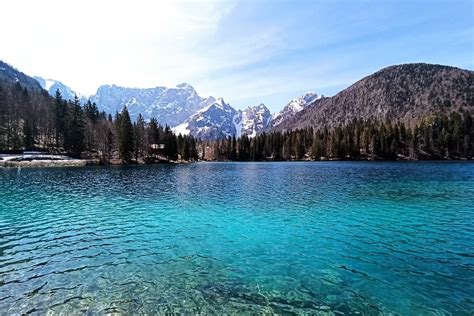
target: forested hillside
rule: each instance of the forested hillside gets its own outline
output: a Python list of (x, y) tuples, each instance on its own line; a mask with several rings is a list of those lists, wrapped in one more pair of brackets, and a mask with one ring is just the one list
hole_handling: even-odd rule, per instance
[(334, 128), (340, 125), (347, 125), (355, 120), (374, 121), (384, 121), (389, 120), (393, 123), (398, 121), (413, 126), (425, 118), (439, 113), (448, 115), (452, 112), (467, 111), (474, 115), (474, 72), (448, 66), (418, 63), (390, 66), (360, 80), (334, 96), (316, 100), (315, 102), (287, 120), (276, 126), (276, 130), (287, 130), (299, 128)]
[(185, 160), (197, 158), (194, 138), (186, 136), (175, 136), (169, 127), (160, 126), (156, 120), (152, 119), (147, 124), (140, 115), (136, 122), (132, 122), (126, 107), (121, 113), (117, 113), (114, 117), (98, 111), (96, 104), (89, 102), (82, 107), (77, 97), (73, 100), (64, 100), (58, 91), (55, 98), (50, 97), (46, 91), (23, 87), (20, 82), (12, 83), (4, 80), (0, 85), (0, 152), (14, 152), (24, 150), (38, 150), (57, 153), (64, 153), (74, 157), (98, 158), (102, 163), (108, 163), (111, 159), (120, 160), (127, 163), (134, 162), (148, 158), (156, 153), (150, 145), (161, 145), (165, 147), (158, 153), (167, 159), (174, 160), (180, 156)]
[(31, 77), (25, 74), (6, 63), (0, 60), (0, 83), (7, 84), (19, 83), (22, 87), (26, 88), (31, 91), (42, 91), (42, 88), (38, 81)]

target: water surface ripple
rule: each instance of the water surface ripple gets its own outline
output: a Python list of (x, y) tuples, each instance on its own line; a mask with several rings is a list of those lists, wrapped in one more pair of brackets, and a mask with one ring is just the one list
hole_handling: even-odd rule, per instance
[(74, 314), (235, 313), (328, 314), (472, 315), (474, 311), (474, 163), (388, 163), (328, 162), (324, 163), (203, 163), (174, 166), (97, 167), (62, 169), (0, 169), (0, 314)]

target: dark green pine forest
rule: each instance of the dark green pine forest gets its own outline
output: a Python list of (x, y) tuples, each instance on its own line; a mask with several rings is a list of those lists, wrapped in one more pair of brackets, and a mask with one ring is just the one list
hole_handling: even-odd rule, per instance
[(252, 139), (246, 136), (238, 138), (232, 137), (219, 141), (202, 143), (201, 148), (205, 159), (206, 153), (216, 160), (247, 161), (256, 161), (273, 160), (277, 161), (300, 160), (321, 160), (334, 159), (357, 160), (365, 159), (376, 160), (387, 160), (408, 159), (412, 160), (431, 159), (468, 159), (474, 156), (474, 140), (473, 117), (467, 112), (452, 112), (448, 115), (442, 114), (434, 115), (424, 119), (418, 124), (411, 128), (399, 122), (386, 122), (356, 120), (346, 125), (341, 125), (333, 129), (324, 128), (318, 129), (310, 128), (281, 132), (263, 133)]

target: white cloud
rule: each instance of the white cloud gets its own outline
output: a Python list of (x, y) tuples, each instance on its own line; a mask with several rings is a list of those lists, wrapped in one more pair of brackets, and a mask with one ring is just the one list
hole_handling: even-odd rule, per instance
[(137, 87), (172, 86), (185, 81), (194, 85), (200, 94), (222, 96), (235, 100), (234, 95), (248, 96), (254, 92), (257, 96), (267, 95), (273, 84), (265, 78), (259, 78), (256, 72), (251, 82), (240, 69), (266, 60), (287, 49), (283, 36), (284, 25), (271, 24), (258, 27), (240, 24), (230, 33), (228, 29), (222, 34), (216, 34), (235, 5), (235, 1), (145, 1), (93, 1), (67, 2), (56, 0), (30, 1), (7, 2), (2, 9), (5, 18), (0, 20), (0, 30), (11, 30), (2, 34), (2, 45), (0, 57), (26, 73), (59, 80), (81, 93), (93, 94), (100, 84), (113, 84)]
[(192, 64), (200, 63), (200, 58), (192, 53), (196, 46), (207, 37), (212, 36), (222, 18), (232, 6), (232, 2), (161, 1), (66, 1), (53, 0), (39, 1), (9, 1), (2, 4), (2, 17), (0, 21), (2, 44), (0, 51), (1, 58), (29, 74), (43, 76), (61, 80), (81, 92), (93, 93), (100, 84), (109, 83), (137, 86), (172, 85), (192, 77), (200, 68)]

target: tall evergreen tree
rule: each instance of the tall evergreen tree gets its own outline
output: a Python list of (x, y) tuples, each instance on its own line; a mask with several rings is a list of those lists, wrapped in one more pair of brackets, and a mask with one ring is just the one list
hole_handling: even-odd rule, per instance
[(35, 140), (36, 132), (34, 127), (30, 121), (26, 120), (24, 123), (23, 128), (23, 141), (24, 147), (26, 150), (30, 150), (34, 148), (35, 144)]
[(134, 136), (133, 127), (127, 107), (124, 108), (120, 114), (118, 122), (119, 152), (122, 161), (127, 163), (131, 161), (134, 149)]
[(69, 150), (76, 155), (79, 155), (85, 148), (85, 121), (84, 114), (77, 95), (76, 94), (74, 99), (70, 105), (69, 112), (67, 119), (65, 137), (65, 148)]
[(140, 113), (135, 124), (134, 125), (134, 134), (135, 160), (139, 161), (138, 160), (139, 156), (142, 156), (142, 154), (145, 150), (146, 145), (145, 128), (145, 122), (141, 114)]
[(58, 88), (55, 95), (54, 112), (55, 116), (56, 136), (56, 146), (58, 147), (63, 144), (66, 131), (67, 117), (67, 102), (63, 98)]

